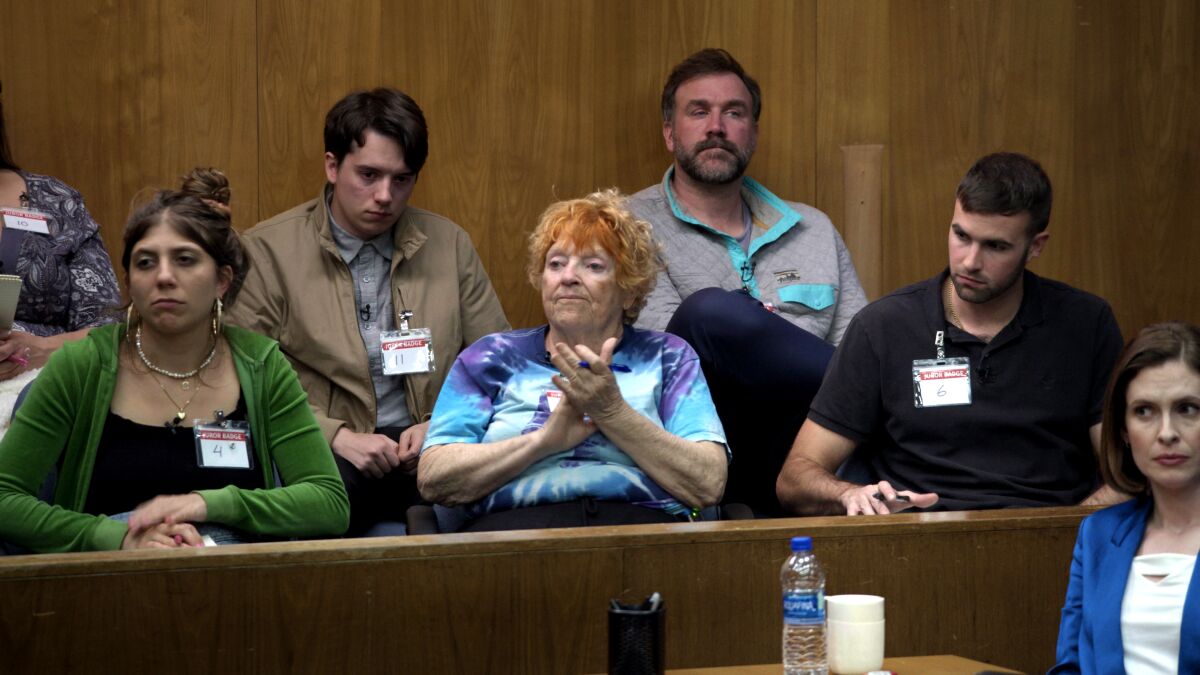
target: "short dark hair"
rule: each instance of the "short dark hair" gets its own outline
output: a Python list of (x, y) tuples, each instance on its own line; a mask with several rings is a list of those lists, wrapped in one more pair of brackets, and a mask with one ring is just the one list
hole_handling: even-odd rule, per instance
[(181, 235), (199, 246), (214, 259), (218, 268), (229, 266), (233, 272), (233, 278), (230, 286), (222, 300), (225, 305), (231, 305), (235, 300), (251, 265), (236, 231), (232, 226), (229, 206), (231, 194), (227, 177), (220, 170), (197, 167), (182, 178), (180, 189), (159, 191), (151, 200), (134, 211), (127, 222), (123, 238), (124, 248), (121, 261), (127, 277), (133, 248), (153, 226), (164, 222)]
[(1125, 439), (1125, 419), (1129, 384), (1142, 370), (1175, 361), (1181, 361), (1194, 372), (1200, 374), (1200, 327), (1182, 322), (1170, 322), (1147, 326), (1126, 346), (1119, 358), (1106, 392), (1103, 414), (1099, 466), (1104, 482), (1117, 490), (1132, 495), (1146, 494), (1150, 491), (1147, 479), (1134, 462), (1131, 449)]
[(988, 155), (980, 159), (970, 168), (957, 187), (956, 196), (964, 212), (978, 214), (1012, 216), (1027, 212), (1030, 217), (1030, 234), (1035, 235), (1044, 231), (1048, 225), (1052, 203), (1052, 189), (1050, 180), (1038, 162), (1022, 154), (1009, 152), (1001, 152)]
[(753, 120), (758, 122), (761, 111), (761, 90), (757, 82), (747, 74), (735, 58), (727, 50), (716, 48), (707, 48), (694, 53), (675, 66), (669, 75), (663, 90), (661, 103), (664, 122), (671, 122), (675, 109), (675, 98), (678, 88), (686, 82), (701, 76), (728, 73), (732, 73), (740, 78), (751, 95)]
[(413, 173), (419, 173), (428, 156), (428, 130), (422, 110), (413, 99), (401, 91), (390, 88), (377, 88), (369, 91), (357, 91), (347, 95), (332, 107), (326, 117), (324, 131), (325, 151), (334, 155), (339, 165), (355, 144), (361, 147), (365, 142), (365, 131), (371, 130), (391, 139), (399, 145), (406, 164)]
[[(19, 172), (19, 168), (12, 159), (11, 152), (7, 137), (3, 108), (2, 96), (0, 99), (0, 169), (5, 169)], [(0, 94), (2, 94), (2, 83), (0, 83)]]

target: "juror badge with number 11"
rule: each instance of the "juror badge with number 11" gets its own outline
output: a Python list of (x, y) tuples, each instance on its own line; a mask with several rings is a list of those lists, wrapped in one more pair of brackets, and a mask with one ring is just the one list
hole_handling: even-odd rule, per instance
[(434, 358), (431, 346), (431, 334), (429, 329), (417, 328), (409, 330), (383, 332), (380, 336), (384, 375), (392, 375), (430, 372), (433, 368)]

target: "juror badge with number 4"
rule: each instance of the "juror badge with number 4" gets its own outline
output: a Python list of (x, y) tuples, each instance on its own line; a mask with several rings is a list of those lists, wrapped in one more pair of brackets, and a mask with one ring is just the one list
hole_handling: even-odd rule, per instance
[(914, 404), (916, 408), (964, 405), (971, 405), (971, 397), (970, 360), (965, 357), (914, 360), (912, 366), (914, 394)]
[(198, 466), (205, 468), (219, 468), (252, 469), (254, 465), (252, 455), (249, 424), (244, 421), (205, 422), (197, 419), (194, 431)]

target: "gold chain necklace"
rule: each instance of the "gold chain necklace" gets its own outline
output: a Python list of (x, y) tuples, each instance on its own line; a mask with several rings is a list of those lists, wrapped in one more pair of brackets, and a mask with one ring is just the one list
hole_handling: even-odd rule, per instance
[(182, 423), (186, 418), (186, 409), (198, 394), (203, 385), (203, 380), (197, 380), (197, 385), (189, 398), (181, 405), (178, 403), (163, 384), (157, 374), (151, 373), (153, 379), (177, 411), (175, 415), (163, 424), (174, 433), (176, 429), (180, 427)]
[(961, 330), (965, 330), (955, 310), (953, 302), (953, 284), (948, 276), (943, 285), (943, 299), (945, 307), (948, 312), (950, 321), (953, 325)]

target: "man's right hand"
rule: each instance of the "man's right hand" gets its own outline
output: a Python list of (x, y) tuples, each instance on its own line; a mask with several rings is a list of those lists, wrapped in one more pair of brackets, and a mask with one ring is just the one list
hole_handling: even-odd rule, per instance
[(338, 430), (331, 445), (334, 452), (348, 461), (361, 472), (375, 478), (381, 478), (399, 465), (398, 444), (387, 436), (371, 433), (356, 433), (343, 426)]
[[(912, 507), (926, 508), (936, 503), (939, 497), (936, 493), (916, 493), (909, 491), (896, 491), (886, 480), (875, 484), (849, 488), (842, 493), (839, 500), (846, 510), (846, 515), (863, 515), (895, 513)], [(908, 499), (899, 499), (903, 496)]]

